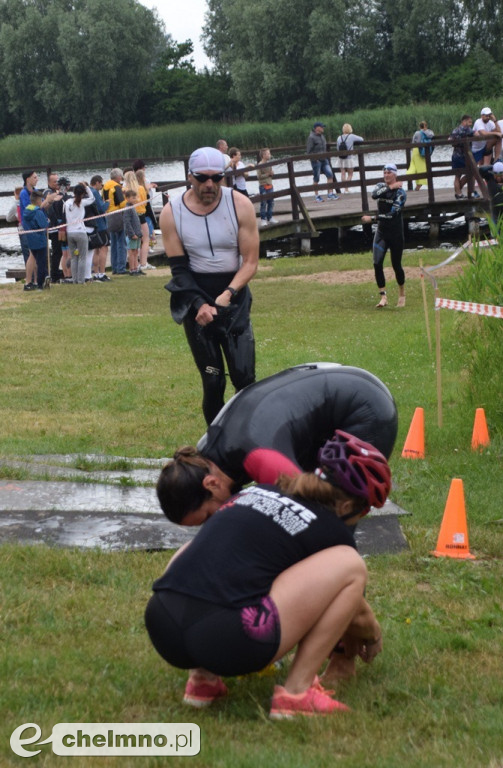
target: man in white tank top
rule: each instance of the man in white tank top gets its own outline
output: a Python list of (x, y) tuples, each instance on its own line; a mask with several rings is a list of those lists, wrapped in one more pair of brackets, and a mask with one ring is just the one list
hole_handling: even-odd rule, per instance
[(190, 157), (188, 179), (191, 186), (183, 195), (165, 206), (160, 217), (163, 244), (172, 272), (172, 280), (165, 286), (171, 295), (171, 313), (176, 322), (183, 325), (191, 351), (201, 376), (203, 385), (203, 412), (208, 425), (224, 405), (225, 377), (225, 359), (229, 375), (236, 392), (255, 381), (255, 350), (253, 332), (250, 320), (251, 295), (248, 284), (258, 268), (259, 238), (254, 208), (249, 199), (222, 185), (224, 178), (224, 155), (216, 148), (204, 147), (194, 151)]

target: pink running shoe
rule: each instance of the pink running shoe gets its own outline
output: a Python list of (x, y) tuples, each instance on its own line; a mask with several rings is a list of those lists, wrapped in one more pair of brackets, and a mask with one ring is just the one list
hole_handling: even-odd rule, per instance
[(289, 693), (281, 686), (275, 686), (270, 712), (270, 718), (278, 720), (283, 719), (290, 719), (298, 715), (308, 716), (321, 715), (327, 715), (337, 711), (350, 711), (350, 708), (344, 704), (331, 698), (329, 694), (334, 692), (325, 690), (316, 676), (314, 683), (308, 690), (303, 693), (294, 695)]
[(195, 680), (189, 678), (186, 685), (183, 702), (198, 708), (203, 708), (209, 706), (215, 701), (227, 695), (229, 690), (220, 678), (212, 682), (203, 679)]

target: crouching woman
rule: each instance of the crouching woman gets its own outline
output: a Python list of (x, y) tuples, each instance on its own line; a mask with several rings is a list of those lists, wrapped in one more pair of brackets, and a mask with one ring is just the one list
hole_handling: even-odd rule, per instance
[(261, 670), (297, 646), (284, 686), (275, 686), (270, 713), (273, 720), (301, 715), (326, 714), (349, 709), (323, 688), (317, 675), (322, 665), (342, 638), (365, 661), (371, 661), (382, 647), (380, 626), (364, 598), (367, 575), (365, 563), (357, 552), (351, 528), (369, 511), (369, 506), (383, 507), (390, 489), (390, 471), (385, 457), (373, 446), (339, 430), (319, 451), (319, 469), (293, 477), (282, 476), (276, 485), (259, 485), (246, 488), (226, 502), (206, 521), (194, 539), (175, 554), (163, 576), (153, 584), (154, 593), (146, 608), (146, 626), (153, 644), (160, 655), (173, 666), (190, 670), (183, 701), (198, 707), (205, 706), (229, 693), (221, 677), (247, 674)]

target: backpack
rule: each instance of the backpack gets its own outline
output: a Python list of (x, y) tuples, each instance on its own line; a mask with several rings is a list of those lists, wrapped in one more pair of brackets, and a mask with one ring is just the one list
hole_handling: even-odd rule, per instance
[(349, 154), (349, 148), (347, 145), (347, 141), (350, 135), (346, 134), (347, 135), (341, 134), (338, 149), (341, 154), (338, 156), (341, 158), (347, 158)]
[[(434, 150), (433, 146), (429, 147), (419, 147), (419, 152), (422, 157), (425, 157), (427, 152), (431, 156)], [(432, 138), (427, 135), (425, 131), (421, 130), (421, 142), (426, 143), (432, 143)]]

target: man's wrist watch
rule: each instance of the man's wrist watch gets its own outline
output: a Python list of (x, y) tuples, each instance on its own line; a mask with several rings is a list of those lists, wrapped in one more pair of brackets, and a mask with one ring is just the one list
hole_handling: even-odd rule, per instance
[(227, 287), (225, 290), (229, 291), (232, 297), (234, 297), (237, 295), (238, 291), (232, 287), (231, 286), (227, 286)]

